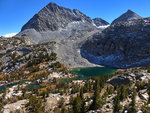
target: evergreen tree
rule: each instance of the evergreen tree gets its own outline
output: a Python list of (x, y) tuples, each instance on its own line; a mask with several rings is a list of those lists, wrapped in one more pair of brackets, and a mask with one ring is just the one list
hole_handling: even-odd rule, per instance
[(82, 102), (81, 113), (85, 113), (86, 112), (86, 108), (85, 103), (86, 105), (85, 100), (86, 99), (82, 100)]
[(93, 109), (94, 110), (99, 108), (100, 106), (100, 87), (99, 80), (96, 80), (95, 84), (94, 87), (95, 85), (94, 91), (93, 104), (92, 102), (91, 109)]
[(86, 109), (84, 96), (83, 89), (82, 87), (80, 90), (80, 97), (82, 101), (81, 106), (81, 113), (85, 113)]
[(0, 113), (4, 113), (2, 111), (3, 107), (2, 103), (0, 103)]
[(123, 101), (127, 96), (127, 92), (125, 86), (126, 85), (121, 85), (120, 90), (120, 100)]
[(84, 90), (83, 88), (84, 93), (88, 92), (90, 88), (89, 82), (87, 80), (84, 86)]
[(37, 97), (36, 94), (35, 96), (31, 96), (29, 99), (29, 101), (26, 105), (27, 109), (30, 113), (44, 113), (45, 108), (44, 107), (42, 104), (42, 99)]
[(80, 91), (80, 97), (82, 101), (84, 99), (83, 92), (83, 88), (81, 88)]
[(56, 107), (54, 110), (54, 113), (61, 113), (61, 109)]
[(78, 96), (74, 99), (73, 104), (73, 113), (81, 113), (82, 103), (81, 97), (79, 96)]
[(133, 88), (132, 99), (131, 103), (130, 104), (129, 113), (133, 113), (136, 112), (136, 103), (135, 99), (137, 94), (136, 95), (136, 90), (137, 89)]
[(118, 88), (117, 95), (114, 99), (114, 104), (113, 109), (114, 113), (119, 112), (120, 108), (121, 110), (120, 99), (120, 90)]
[(142, 113), (149, 113), (150, 112), (150, 108), (146, 106), (148, 105), (146, 104), (145, 104), (141, 107)]
[(62, 106), (61, 111), (61, 113), (68, 113), (65, 107), (66, 106)]
[(26, 93), (26, 88), (22, 89), (22, 96), (24, 97)]
[(74, 99), (72, 95), (69, 100), (70, 104), (73, 105)]
[(114, 86), (114, 90), (117, 90), (118, 88), (118, 84), (115, 84)]
[(65, 104), (65, 99), (62, 97), (59, 101), (58, 103), (60, 108), (64, 106)]
[(149, 96), (148, 101), (147, 103), (150, 104), (150, 81), (149, 79), (148, 86), (147, 92)]

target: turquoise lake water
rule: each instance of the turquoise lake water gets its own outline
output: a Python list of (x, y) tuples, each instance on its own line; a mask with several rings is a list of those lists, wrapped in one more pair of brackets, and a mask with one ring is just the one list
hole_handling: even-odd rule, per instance
[(117, 70), (117, 69), (102, 67), (88, 67), (84, 68), (76, 68), (72, 69), (72, 72), (76, 74), (77, 76), (78, 74), (78, 77), (69, 79), (61, 79), (60, 82), (68, 82), (74, 80), (85, 79), (89, 77), (97, 77), (103, 75), (110, 74), (114, 74)]
[[(7, 88), (20, 84), (21, 84), (25, 81), (18, 81), (20, 82), (16, 82), (5, 85), (0, 86), (0, 91), (1, 91)], [(29, 85), (25, 88), (32, 89), (38, 89), (43, 88), (38, 84), (34, 83)]]
[(22, 81), (18, 81), (20, 82), (16, 82), (5, 85), (0, 86), (0, 91), (1, 91), (9, 87), (11, 87), (22, 83)]
[[(84, 79), (88, 77), (93, 77), (109, 74), (113, 74), (115, 73), (117, 69), (108, 68), (104, 67), (88, 67), (84, 68), (75, 68), (71, 71), (78, 75), (78, 76), (77, 78), (69, 79), (63, 79), (59, 81), (66, 82), (67, 82), (71, 80)], [(0, 86), (0, 91), (4, 90), (6, 88), (14, 86), (22, 83), (23, 82), (25, 81), (19, 81), (21, 82), (16, 82), (6, 85), (4, 85)], [(40, 89), (41, 87), (40, 85), (36, 84), (31, 84), (27, 86), (27, 88), (32, 89)]]
[(32, 89), (38, 89), (43, 88), (38, 84), (34, 83), (29, 85), (25, 88)]
[(78, 78), (82, 78), (91, 77), (99, 76), (109, 74), (114, 74), (115, 73), (117, 69), (108, 68), (104, 67), (88, 67), (84, 68), (75, 68), (71, 71), (78, 75)]

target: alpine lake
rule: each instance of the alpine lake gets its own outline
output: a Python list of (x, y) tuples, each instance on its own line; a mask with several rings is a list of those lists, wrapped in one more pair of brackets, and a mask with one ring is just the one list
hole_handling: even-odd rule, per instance
[[(70, 71), (76, 74), (77, 76), (76, 78), (70, 79), (61, 79), (60, 82), (67, 82), (73, 80), (81, 80), (91, 77), (97, 77), (103, 75), (109, 75), (113, 74), (118, 70), (116, 69), (104, 67), (87, 67), (83, 68), (74, 68)], [(23, 81), (18, 81), (20, 82), (16, 82), (5, 85), (0, 86), (0, 91), (1, 91), (7, 88), (23, 83)], [(33, 89), (35, 88), (40, 89), (41, 87), (40, 85), (36, 84), (29, 84), (31, 85), (27, 86), (27, 88)]]
[(116, 69), (104, 67), (80, 67), (82, 68), (78, 67), (80, 68), (74, 68), (70, 71), (76, 74), (78, 76), (76, 78), (70, 79), (63, 79), (59, 81), (62, 82), (67, 82), (73, 80), (82, 80), (88, 78), (94, 77), (98, 77), (104, 75), (109, 75), (113, 74), (118, 70)]

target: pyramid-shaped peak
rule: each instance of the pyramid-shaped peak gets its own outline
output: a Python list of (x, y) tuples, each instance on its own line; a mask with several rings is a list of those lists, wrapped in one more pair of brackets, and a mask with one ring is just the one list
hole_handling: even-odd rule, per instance
[(114, 24), (120, 22), (132, 20), (139, 19), (143, 18), (131, 10), (129, 9), (128, 8), (127, 12), (126, 12), (112, 22), (112, 24)]
[(127, 12), (128, 13), (136, 13), (132, 11), (133, 10), (128, 9)]
[(92, 22), (92, 20), (87, 16), (81, 12), (77, 10), (71, 10), (71, 9), (60, 6), (52, 2), (50, 3), (42, 9), (35, 15), (23, 26), (21, 31), (25, 30), (26, 29), (35, 29), (35, 30), (40, 32), (47, 31), (56, 31), (60, 28), (64, 28), (70, 23), (77, 22), (81, 21), (79, 22), (87, 22), (91, 24)]
[(50, 2), (47, 6), (46, 4), (46, 8), (51, 9), (55, 8), (59, 8), (62, 7), (53, 2)]
[(56, 3), (52, 2), (51, 2), (46, 6), (58, 6)]
[(58, 5), (56, 3), (52, 2), (48, 3), (51, 5)]

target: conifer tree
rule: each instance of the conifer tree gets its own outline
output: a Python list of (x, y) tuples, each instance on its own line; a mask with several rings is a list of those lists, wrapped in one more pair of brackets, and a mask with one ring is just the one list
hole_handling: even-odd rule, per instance
[(94, 110), (99, 108), (100, 106), (100, 87), (99, 80), (96, 80), (94, 87), (94, 93), (93, 102), (91, 106), (91, 110), (92, 108)]
[(85, 104), (85, 98), (82, 102), (81, 113), (85, 113), (86, 111), (86, 105), (85, 107), (86, 102)]
[(117, 95), (114, 99), (114, 104), (113, 109), (114, 113), (119, 112), (120, 108), (121, 110), (120, 99), (120, 90), (118, 88)]
[(86, 111), (85, 100), (84, 96), (83, 89), (82, 87), (80, 90), (80, 97), (82, 101), (81, 106), (81, 113), (85, 113)]
[(137, 94), (136, 95), (136, 90), (137, 89), (133, 88), (132, 99), (131, 97), (132, 100), (130, 104), (129, 113), (133, 113), (136, 112), (136, 103), (135, 99)]
[(2, 113), (2, 109), (3, 109), (2, 103), (0, 103), (0, 113)]
[(65, 107), (66, 106), (62, 106), (61, 111), (61, 113), (68, 113)]
[(36, 94), (35, 96), (31, 96), (29, 99), (29, 101), (26, 105), (27, 110), (31, 113), (44, 113), (44, 109), (45, 110), (43, 105), (42, 104), (42, 99), (37, 97)]
[(83, 88), (81, 88), (80, 91), (80, 96), (81, 100), (84, 100), (83, 92)]
[(126, 86), (122, 84), (120, 88), (120, 100), (123, 101), (127, 96), (127, 92), (125, 87)]
[(81, 113), (82, 101), (80, 96), (79, 95), (74, 99), (73, 104), (73, 113)]
[(149, 79), (148, 85), (147, 92), (149, 96), (147, 104), (148, 103), (149, 105), (150, 101), (150, 81)]

